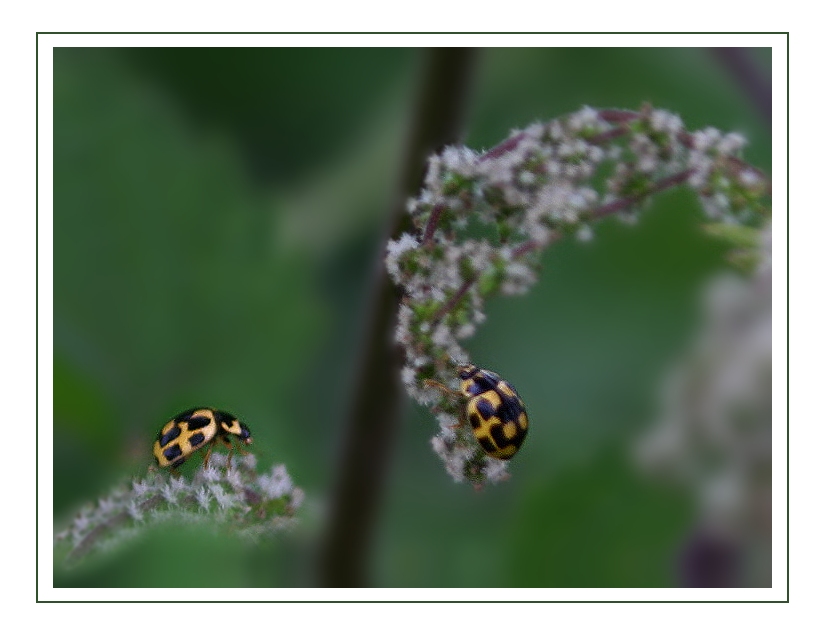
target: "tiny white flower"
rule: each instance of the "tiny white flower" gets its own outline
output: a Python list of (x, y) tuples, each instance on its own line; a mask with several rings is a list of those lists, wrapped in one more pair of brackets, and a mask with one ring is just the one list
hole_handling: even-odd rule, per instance
[(161, 496), (169, 503), (174, 505), (177, 501), (176, 493), (172, 488), (171, 484), (164, 484), (161, 488)]
[(433, 343), (439, 346), (444, 347), (448, 346), (452, 340), (452, 335), (449, 328), (441, 322), (436, 328), (433, 334), (432, 339)]
[(267, 474), (261, 475), (258, 480), (261, 490), (271, 499), (279, 498), (289, 493), (292, 488), (292, 482), (283, 465), (277, 465)]
[(588, 202), (582, 193), (578, 191), (570, 192), (567, 198), (567, 204), (576, 209), (584, 209), (588, 207)]
[(653, 172), (657, 169), (658, 164), (658, 160), (656, 156), (650, 155), (643, 155), (645, 156), (640, 156), (637, 165), (638, 170), (644, 173), (649, 174)]
[(293, 509), (294, 510), (300, 507), (305, 499), (305, 494), (303, 490), (299, 488), (293, 488), (291, 497), (290, 504)]
[(745, 147), (747, 141), (745, 137), (738, 133), (734, 132), (725, 135), (719, 142), (718, 147), (719, 152), (726, 154), (733, 154)]
[(493, 483), (500, 482), (507, 479), (509, 476), (507, 469), (507, 462), (499, 460), (489, 457), (485, 457), (484, 465), (482, 471), (487, 480)]
[(223, 457), (223, 454), (214, 453), (210, 461), (211, 464), (202, 471), (203, 479), (208, 482), (214, 482), (220, 480), (222, 474), (216, 466), (216, 465), (220, 464), (226, 460), (218, 457)]
[(196, 499), (199, 506), (205, 510), (209, 509), (211, 497), (209, 491), (204, 487), (200, 487), (195, 493)]
[(593, 163), (599, 163), (606, 158), (606, 154), (604, 149), (598, 146), (593, 145), (588, 147), (587, 156)]
[(447, 445), (444, 439), (440, 436), (436, 436), (431, 438), (431, 445), (434, 451), (437, 455), (443, 459), (445, 459), (447, 455)]
[(561, 124), (558, 120), (555, 120), (550, 123), (549, 128), (549, 132), (550, 136), (553, 141), (558, 141), (562, 139), (565, 135), (564, 129)]
[(589, 106), (585, 106), (570, 117), (568, 123), (571, 129), (575, 131), (579, 131), (586, 127), (598, 124), (598, 111)]
[(536, 181), (536, 176), (532, 171), (524, 170), (518, 173), (518, 183), (524, 186), (528, 186), (533, 185)]
[(543, 124), (539, 122), (536, 122), (527, 127), (524, 131), (525, 134), (530, 137), (537, 140), (541, 140), (545, 132), (545, 128)]
[(148, 493), (150, 489), (150, 485), (146, 481), (142, 480), (138, 480), (136, 481), (132, 481), (132, 487), (135, 497), (141, 497)]
[(563, 158), (571, 157), (576, 151), (575, 147), (572, 141), (567, 141), (559, 145), (558, 150), (558, 155)]
[(582, 225), (577, 231), (576, 236), (579, 241), (584, 242), (588, 242), (592, 240), (594, 235), (592, 228), (588, 225)]
[(246, 469), (252, 471), (256, 469), (257, 464), (257, 460), (256, 455), (250, 452), (242, 457), (241, 461), (241, 465)]
[(456, 335), (455, 333), (457, 339), (466, 339), (472, 336), (475, 332), (475, 327), (472, 323), (468, 323), (462, 325), (456, 329)]
[(210, 492), (217, 502), (220, 508), (225, 510), (233, 506), (237, 500), (234, 494), (225, 491), (220, 484), (215, 483), (210, 485)]
[(651, 126), (654, 130), (658, 131), (662, 131), (666, 130), (667, 122), (668, 117), (669, 119), (669, 114), (667, 111), (659, 110), (655, 110), (651, 113), (650, 120)]
[(723, 210), (730, 208), (730, 201), (729, 197), (725, 194), (721, 192), (717, 192), (713, 197), (714, 204), (718, 209)]
[(752, 187), (761, 183), (761, 179), (759, 175), (755, 172), (751, 170), (743, 170), (739, 175), (739, 179), (742, 185), (746, 187)]
[(116, 507), (114, 500), (110, 498), (104, 498), (99, 501), (99, 509), (102, 514), (108, 514), (112, 512)]
[(464, 481), (464, 468), (466, 463), (464, 457), (458, 454), (448, 454), (445, 463), (446, 470), (456, 483)]
[(431, 190), (436, 190), (440, 184), (441, 162), (439, 155), (432, 155), (429, 160), (428, 169), (425, 178), (425, 185)]
[(700, 152), (704, 152), (716, 146), (721, 138), (720, 130), (710, 127), (693, 134), (694, 149)]
[(405, 385), (410, 386), (415, 384), (416, 370), (408, 366), (404, 366), (402, 370), (402, 381)]
[(243, 485), (243, 480), (240, 473), (237, 469), (230, 469), (226, 474), (225, 478), (227, 482), (233, 489), (237, 491), (242, 489)]
[(563, 172), (566, 177), (573, 179), (584, 176), (584, 170), (581, 165), (571, 164), (567, 164), (564, 168)]
[(187, 487), (187, 483), (186, 479), (182, 476), (178, 477), (171, 476), (169, 482), (173, 492), (178, 493), (184, 491)]

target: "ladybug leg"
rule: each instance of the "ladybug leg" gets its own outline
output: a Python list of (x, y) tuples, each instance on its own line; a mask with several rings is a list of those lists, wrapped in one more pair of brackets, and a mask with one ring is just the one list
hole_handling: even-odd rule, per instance
[[(449, 396), (458, 399), (462, 399), (466, 397), (460, 391), (453, 390), (438, 382), (430, 379), (425, 379), (424, 384), (429, 387), (437, 389)], [(457, 429), (462, 427), (466, 422), (466, 414), (462, 408), (462, 412), (458, 422), (450, 426), (451, 429)]]
[(248, 451), (244, 450), (242, 446), (241, 447), (240, 442), (233, 444), (237, 446), (237, 450), (240, 454), (244, 455), (248, 455), (251, 453)]
[(457, 430), (461, 428), (465, 427), (469, 428), (470, 426), (466, 407), (461, 407), (457, 422), (447, 427), (452, 430)]
[(469, 421), (467, 415), (466, 409), (462, 407), (458, 422), (450, 426), (451, 429), (457, 429), (461, 428), (465, 426), (469, 427)]
[(225, 447), (229, 449), (229, 453), (228, 453), (226, 465), (228, 470), (231, 464), (231, 460), (234, 449), (234, 446), (230, 440), (223, 436), (218, 437), (221, 442)]
[(437, 389), (446, 394), (453, 397), (457, 398), (461, 398), (464, 396), (461, 392), (453, 390), (442, 384), (441, 383), (431, 379), (425, 379), (423, 382), (426, 386)]
[(209, 442), (209, 446), (203, 462), (203, 468), (204, 470), (208, 468), (208, 462), (214, 447), (214, 440), (215, 442), (214, 438), (213, 440)]

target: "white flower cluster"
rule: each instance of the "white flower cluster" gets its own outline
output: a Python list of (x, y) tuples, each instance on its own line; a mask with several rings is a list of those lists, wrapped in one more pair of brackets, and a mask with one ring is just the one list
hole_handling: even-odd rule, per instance
[(257, 474), (254, 454), (233, 458), (228, 466), (226, 454), (213, 453), (208, 468), (199, 467), (191, 480), (152, 468), (144, 478), (135, 480), (127, 487), (118, 487), (106, 497), (81, 509), (67, 528), (55, 535), (55, 543), (71, 543), (67, 559), (75, 562), (93, 550), (109, 550), (122, 541), (133, 536), (148, 525), (161, 522), (207, 523), (214, 528), (224, 528), (245, 536), (258, 536), (286, 527), (303, 501), (304, 492), (293, 485), (284, 465), (275, 465), (269, 473)]
[[(456, 365), (470, 361), (459, 342), (472, 336), (484, 318), (484, 299), (495, 294), (523, 294), (536, 282), (541, 250), (568, 233), (582, 240), (592, 240), (592, 222), (615, 212), (630, 219), (641, 204), (653, 193), (685, 182), (697, 190), (709, 216), (739, 222), (765, 214), (761, 203), (767, 188), (764, 176), (735, 157), (745, 142), (740, 135), (726, 135), (710, 130), (689, 134), (677, 115), (647, 107), (640, 112), (601, 110), (586, 107), (570, 115), (513, 132), (507, 140), (484, 154), (462, 147), (450, 147), (430, 158), (422, 192), (407, 205), (415, 230), (388, 242), (386, 260), (387, 272), (404, 293), (395, 339), (405, 348), (406, 362), (401, 374), (408, 393), (420, 403), (457, 415), (457, 405), (423, 382), (430, 380), (445, 385), (454, 385)], [(470, 461), (460, 435), (455, 443), (445, 437), (432, 443), (452, 474), (485, 474), (491, 471), (475, 451)]]
[[(698, 508), (697, 525), (704, 535), (716, 536), (728, 543), (739, 545), (751, 560), (765, 563), (764, 552), (769, 549), (771, 530), (771, 430), (772, 426), (771, 357), (771, 261), (770, 224), (763, 231), (760, 265), (751, 279), (727, 275), (714, 279), (707, 289), (704, 320), (699, 334), (685, 360), (674, 371), (665, 386), (661, 419), (642, 440), (637, 449), (637, 457), (644, 467), (677, 479), (692, 491)], [(751, 561), (746, 579), (738, 581), (747, 586), (770, 582), (770, 573)]]

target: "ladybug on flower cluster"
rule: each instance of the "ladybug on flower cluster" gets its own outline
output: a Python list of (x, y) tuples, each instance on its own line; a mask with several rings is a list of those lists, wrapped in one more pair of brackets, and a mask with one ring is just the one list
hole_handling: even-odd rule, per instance
[(179, 414), (162, 427), (153, 446), (153, 453), (159, 467), (170, 467), (174, 471), (196, 452), (204, 447), (209, 446), (203, 461), (204, 467), (208, 467), (208, 462), (215, 444), (219, 441), (230, 450), (229, 458), (234, 450), (233, 439), (247, 446), (252, 443), (251, 433), (248, 427), (231, 414), (224, 411), (202, 407), (188, 410)]
[(424, 380), (425, 384), (460, 399), (465, 402), (462, 414), (462, 423), (469, 423), (476, 439), (486, 454), (499, 460), (509, 460), (515, 455), (525, 440), (529, 424), (525, 405), (513, 386), (495, 373), (470, 364), (466, 364), (458, 366), (457, 373), (460, 383), (460, 391), (455, 391), (434, 380)]

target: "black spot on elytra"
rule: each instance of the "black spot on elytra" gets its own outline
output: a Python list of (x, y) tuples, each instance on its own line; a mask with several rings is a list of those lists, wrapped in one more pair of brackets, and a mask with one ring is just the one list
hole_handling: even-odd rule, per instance
[(193, 413), (199, 410), (203, 410), (203, 408), (193, 408), (182, 412), (175, 417), (174, 421), (178, 423), (185, 422), (189, 420)]
[(211, 418), (207, 416), (201, 416), (191, 417), (188, 421), (188, 429), (191, 430), (201, 429), (211, 423)]
[(167, 445), (181, 434), (181, 430), (179, 425), (175, 425), (165, 434), (160, 435), (158, 440), (161, 447), (163, 447)]
[(495, 410), (491, 402), (482, 397), (477, 399), (475, 403), (477, 411), (483, 419), (487, 420), (495, 414)]
[(228, 426), (231, 426), (231, 423), (235, 420), (235, 416), (227, 412), (223, 411), (214, 411), (216, 421), (220, 424), (224, 423)]
[(490, 426), (490, 435), (493, 439), (499, 448), (503, 448), (507, 446), (511, 443), (504, 435), (503, 430), (503, 424), (494, 424)]
[(476, 412), (470, 414), (469, 419), (470, 422), (473, 429), (477, 429), (481, 426), (481, 422), (480, 418)]
[(484, 387), (484, 390), (491, 390), (495, 389), (501, 379), (497, 374), (490, 371), (480, 370), (476, 374), (474, 380), (475, 382)]
[(502, 402), (494, 414), (503, 422), (512, 421), (517, 422), (519, 416), (524, 410), (523, 405), (517, 397), (509, 397), (501, 394)]
[(504, 433), (504, 424), (498, 424), (491, 426), (490, 435), (498, 446), (503, 449), (509, 446), (513, 446), (517, 449), (521, 446), (526, 436), (526, 431), (516, 426), (516, 435), (511, 439), (507, 439)]
[(182, 452), (178, 444), (174, 444), (163, 451), (163, 456), (169, 461), (171, 461), (178, 457), (182, 456)]
[(205, 439), (205, 435), (201, 433), (195, 433), (190, 438), (190, 443), (192, 447), (196, 447), (202, 444)]
[(490, 441), (487, 436), (478, 439), (479, 443), (482, 447), (487, 453), (495, 453), (497, 450), (496, 446)]
[(467, 388), (466, 392), (471, 396), (476, 396), (485, 391), (478, 383), (472, 382)]

